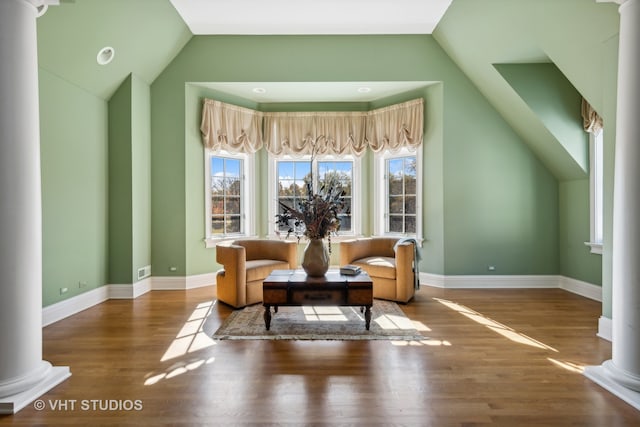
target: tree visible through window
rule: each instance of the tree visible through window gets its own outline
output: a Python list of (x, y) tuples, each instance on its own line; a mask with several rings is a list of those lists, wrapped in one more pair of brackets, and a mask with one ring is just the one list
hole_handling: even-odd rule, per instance
[[(335, 187), (339, 186), (345, 193), (345, 213), (338, 214), (341, 221), (340, 231), (347, 232), (352, 232), (351, 212), (353, 195), (353, 162), (338, 160), (319, 160), (312, 163), (307, 160), (279, 160), (276, 167), (277, 181), (277, 201), (292, 207), (297, 208), (300, 200), (308, 196), (306, 183), (313, 179), (312, 187), (317, 192), (327, 185)], [(279, 232), (287, 232), (286, 227), (279, 225)], [(282, 214), (283, 210), (278, 202), (277, 213)]]
[(387, 196), (386, 213), (386, 232), (393, 233), (401, 233), (416, 234), (416, 195), (417, 181), (416, 156), (408, 156), (406, 157), (397, 157), (386, 160), (386, 167), (387, 185), (386, 192)]
[(244, 231), (242, 225), (243, 223), (242, 218), (243, 210), (241, 194), (242, 189), (243, 161), (240, 159), (229, 158), (217, 156), (211, 156), (211, 177), (210, 181), (211, 189), (211, 235), (220, 235), (239, 234)]

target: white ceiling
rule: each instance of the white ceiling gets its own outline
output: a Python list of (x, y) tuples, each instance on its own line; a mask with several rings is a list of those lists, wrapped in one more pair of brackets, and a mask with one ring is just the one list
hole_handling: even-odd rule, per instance
[(368, 102), (428, 86), (431, 82), (421, 81), (388, 81), (386, 82), (213, 82), (197, 83), (198, 86), (206, 87), (221, 92), (234, 95), (257, 103), (304, 102)]
[[(227, 0), (170, 0), (193, 34), (200, 35), (232, 34), (237, 35), (360, 34), (431, 34), (453, 0)], [(199, 85), (260, 103), (295, 102), (368, 102), (426, 86), (429, 82), (245, 82), (199, 83)], [(265, 91), (256, 92), (257, 87)]]
[(277, 34), (285, 35), (302, 34), (431, 34), (453, 0), (263, 0), (170, 0), (194, 35), (233, 34), (268, 35)]

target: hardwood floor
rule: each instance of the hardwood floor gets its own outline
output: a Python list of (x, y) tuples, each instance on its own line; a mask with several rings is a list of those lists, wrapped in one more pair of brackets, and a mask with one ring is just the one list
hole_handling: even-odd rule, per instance
[(0, 426), (9, 425), (322, 425), (501, 426), (640, 426), (640, 413), (578, 373), (584, 365), (597, 365), (610, 357), (611, 344), (595, 336), (601, 304), (560, 290), (447, 290), (423, 287), (411, 303), (401, 306), (407, 315), (424, 328), (425, 341), (401, 345), (386, 341), (211, 341), (198, 329), (213, 333), (232, 309), (215, 301), (215, 286), (186, 291), (153, 291), (134, 300), (111, 300), (44, 328), (43, 357), (55, 365), (70, 366), (73, 376), (42, 397), (45, 408), (39, 411), (31, 404), (13, 416), (0, 416)]

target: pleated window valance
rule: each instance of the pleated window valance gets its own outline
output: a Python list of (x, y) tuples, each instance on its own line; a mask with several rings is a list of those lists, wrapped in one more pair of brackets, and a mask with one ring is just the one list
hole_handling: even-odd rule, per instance
[(603, 120), (588, 102), (583, 98), (581, 106), (581, 110), (583, 121), (583, 127), (585, 131), (590, 133), (597, 134), (602, 130), (603, 126)]
[(367, 112), (274, 112), (264, 113), (208, 99), (204, 99), (201, 128), (203, 143), (208, 148), (251, 153), (264, 146), (267, 151), (275, 155), (300, 155), (311, 154), (311, 149), (317, 154), (347, 154), (362, 155), (369, 146), (375, 153), (387, 149), (395, 151), (403, 147), (416, 147), (421, 144), (423, 136), (423, 99), (419, 98), (414, 100)]
[(209, 99), (204, 99), (201, 126), (202, 139), (205, 147), (215, 150), (224, 149), (236, 153), (240, 152), (253, 153), (257, 151), (263, 146), (262, 127), (262, 113), (257, 111)]

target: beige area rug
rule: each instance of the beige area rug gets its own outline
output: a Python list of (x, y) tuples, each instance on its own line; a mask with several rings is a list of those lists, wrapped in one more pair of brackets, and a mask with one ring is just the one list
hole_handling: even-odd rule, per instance
[(416, 329), (412, 321), (408, 319), (396, 303), (382, 300), (374, 300), (371, 319), (370, 330), (366, 331), (364, 316), (359, 307), (314, 306), (296, 307), (279, 307), (277, 314), (272, 312), (271, 327), (269, 331), (266, 330), (264, 320), (264, 308), (261, 303), (233, 311), (211, 338), (221, 340), (421, 340), (426, 339)]

